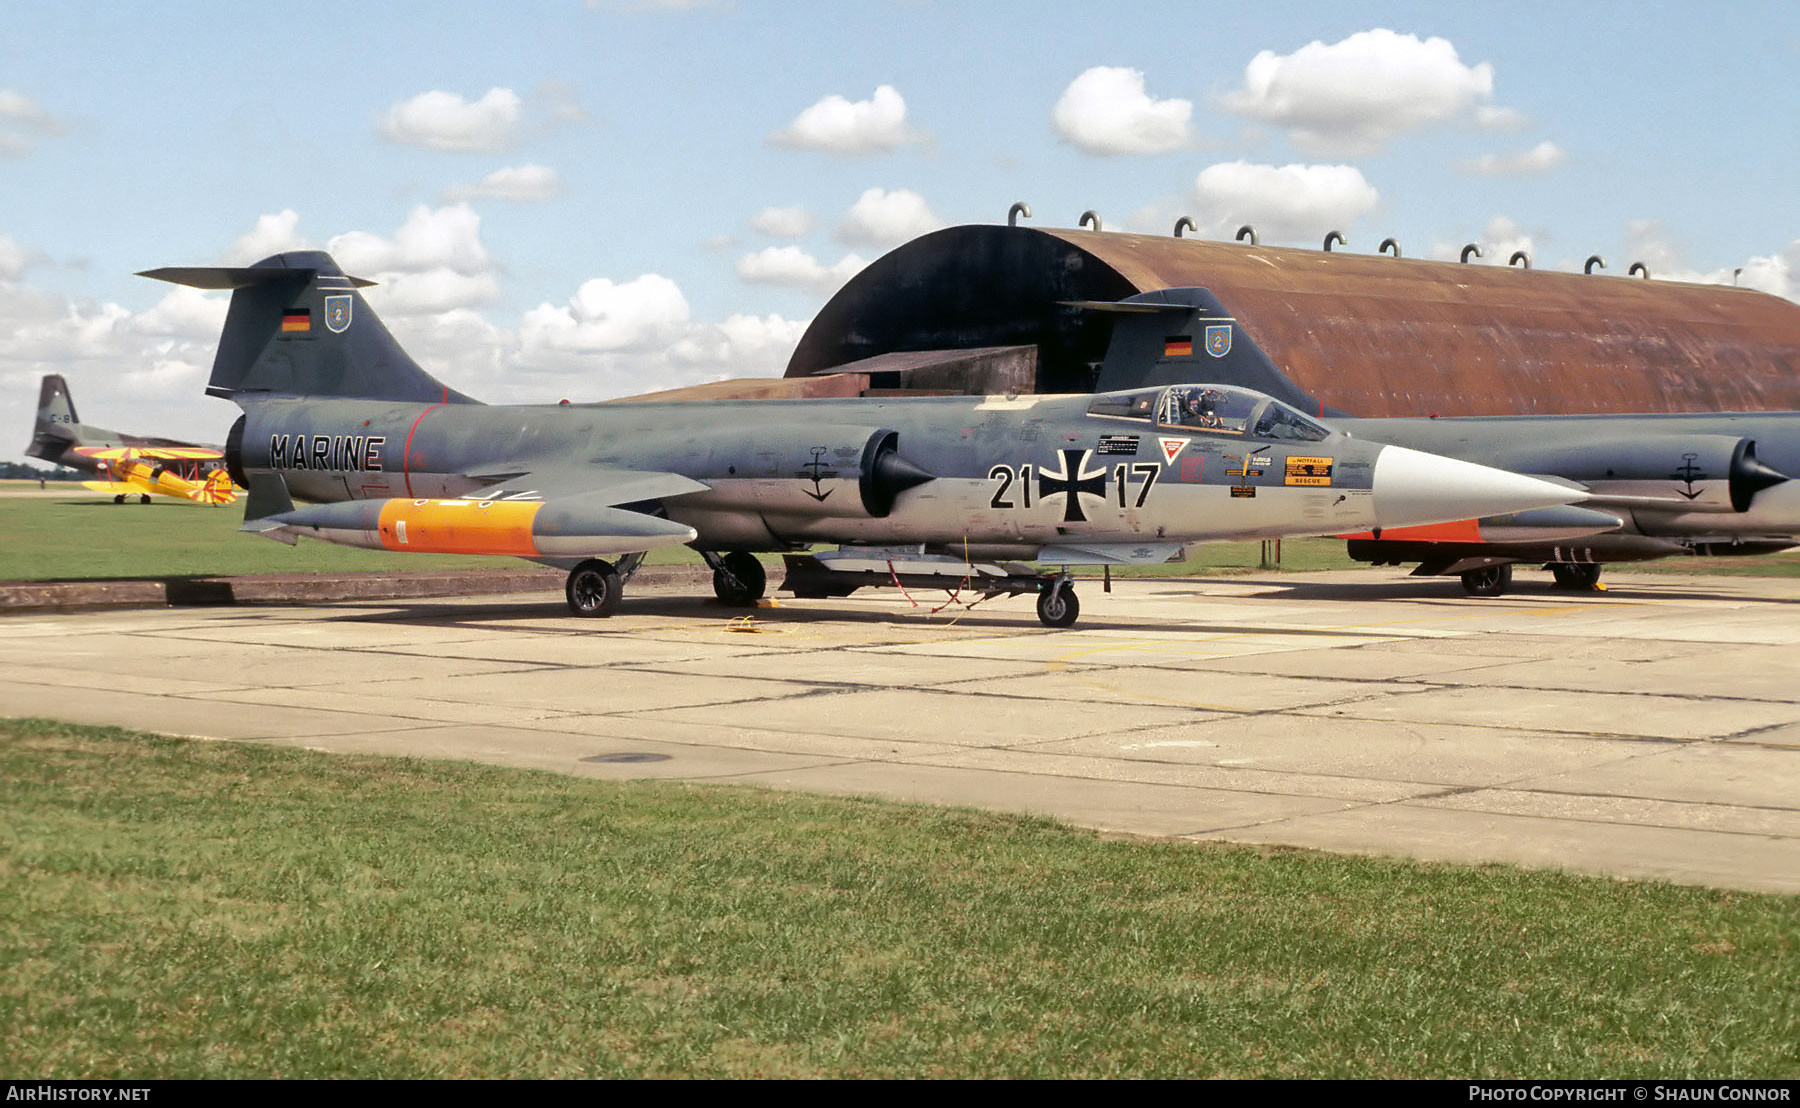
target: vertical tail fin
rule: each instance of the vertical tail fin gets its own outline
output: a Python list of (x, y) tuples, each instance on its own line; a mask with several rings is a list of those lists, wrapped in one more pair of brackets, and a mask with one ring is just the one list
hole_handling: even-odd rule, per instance
[(169, 267), (143, 272), (143, 276), (204, 289), (232, 289), (233, 295), (206, 393), (227, 398), (251, 392), (429, 402), (476, 403), (430, 375), (408, 356), (357, 291), (374, 283), (345, 275), (329, 254), (317, 250), (278, 254), (247, 267)]
[(1095, 391), (1113, 391), (1160, 384), (1217, 383), (1249, 388), (1272, 396), (1308, 413), (1340, 417), (1349, 414), (1320, 404), (1283, 373), (1209, 290), (1202, 288), (1167, 288), (1139, 294), (1117, 302), (1082, 302), (1079, 307), (1116, 314), (1111, 338)]

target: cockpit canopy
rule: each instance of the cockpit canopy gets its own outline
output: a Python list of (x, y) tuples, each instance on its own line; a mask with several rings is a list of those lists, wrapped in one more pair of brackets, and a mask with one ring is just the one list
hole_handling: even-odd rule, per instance
[(1102, 394), (1095, 397), (1088, 407), (1089, 415), (1154, 422), (1163, 427), (1194, 433), (1244, 436), (1279, 441), (1321, 441), (1333, 432), (1293, 408), (1262, 393), (1223, 385), (1172, 385), (1164, 388)]

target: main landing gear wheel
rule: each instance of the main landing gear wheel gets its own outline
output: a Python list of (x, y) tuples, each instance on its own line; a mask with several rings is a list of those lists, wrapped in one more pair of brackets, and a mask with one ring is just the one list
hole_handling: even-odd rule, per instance
[(1037, 613), (1040, 620), (1046, 626), (1057, 628), (1067, 628), (1075, 623), (1079, 614), (1079, 601), (1072, 587), (1065, 584), (1060, 586), (1053, 585), (1046, 588), (1038, 594)]
[(1595, 563), (1553, 563), (1548, 565), (1557, 586), (1566, 589), (1593, 590), (1598, 585), (1602, 571), (1602, 565)]
[(622, 597), (622, 583), (612, 564), (598, 559), (589, 559), (578, 564), (568, 575), (565, 590), (568, 605), (574, 615), (586, 617), (609, 617), (617, 611)]
[(152, 497), (147, 494), (140, 494), (140, 504), (147, 505), (152, 502)]
[(124, 494), (118, 494), (114, 496), (113, 502), (116, 504), (123, 504), (126, 498)]
[(713, 586), (719, 600), (727, 605), (743, 606), (752, 604), (766, 594), (766, 572), (760, 561), (753, 555), (744, 551), (733, 551), (723, 555), (714, 569)]
[(1460, 574), (1461, 582), (1466, 592), (1475, 597), (1497, 597), (1503, 595), (1510, 588), (1512, 580), (1512, 565), (1508, 562)]

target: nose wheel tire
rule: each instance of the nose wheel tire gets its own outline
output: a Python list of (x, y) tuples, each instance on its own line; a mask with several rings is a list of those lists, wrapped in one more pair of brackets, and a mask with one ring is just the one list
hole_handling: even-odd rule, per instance
[(752, 554), (742, 551), (732, 551), (721, 556), (713, 575), (713, 585), (717, 599), (726, 604), (736, 606), (749, 605), (766, 594), (766, 572), (760, 561)]
[(612, 564), (598, 559), (589, 559), (578, 564), (568, 575), (565, 590), (568, 605), (573, 614), (584, 617), (609, 617), (617, 611), (622, 597), (622, 583)]
[(1075, 623), (1079, 614), (1079, 602), (1073, 588), (1066, 586), (1060, 587), (1048, 587), (1039, 593), (1037, 600), (1037, 613), (1040, 620), (1046, 626), (1057, 628), (1067, 628)]
[(1463, 587), (1469, 595), (1479, 597), (1497, 597), (1503, 595), (1510, 588), (1512, 580), (1512, 566), (1509, 562), (1463, 573), (1460, 576)]

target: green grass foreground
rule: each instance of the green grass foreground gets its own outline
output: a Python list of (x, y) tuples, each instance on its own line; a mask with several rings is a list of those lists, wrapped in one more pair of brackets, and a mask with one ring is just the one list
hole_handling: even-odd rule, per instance
[(1104, 838), (1041, 820), (766, 791), (653, 782), (615, 783), (457, 763), (322, 755), (289, 748), (187, 741), (33, 720), (0, 721), (0, 1069), (7, 1078), (392, 1077), (1784, 1077), (1800, 1075), (1794, 967), (1800, 900), (1520, 871)]

